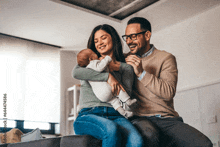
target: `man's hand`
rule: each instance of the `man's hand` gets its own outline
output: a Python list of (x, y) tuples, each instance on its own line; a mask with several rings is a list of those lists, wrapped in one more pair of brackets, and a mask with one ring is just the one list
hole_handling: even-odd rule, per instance
[(118, 95), (121, 89), (124, 91), (125, 91), (121, 84), (113, 77), (115, 76), (112, 76), (109, 72), (109, 75), (107, 83), (111, 86), (113, 95), (116, 96), (114, 95)]
[(126, 63), (132, 66), (133, 66), (135, 74), (139, 77), (140, 77), (143, 71), (142, 64), (142, 60), (138, 57), (135, 55), (130, 55), (128, 56), (127, 56), (125, 60), (126, 60)]

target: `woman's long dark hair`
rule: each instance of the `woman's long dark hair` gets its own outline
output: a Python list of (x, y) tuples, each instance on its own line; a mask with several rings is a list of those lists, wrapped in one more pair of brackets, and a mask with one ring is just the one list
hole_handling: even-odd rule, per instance
[(106, 32), (111, 35), (112, 39), (113, 47), (113, 51), (114, 57), (115, 57), (117, 61), (124, 62), (125, 62), (125, 59), (123, 53), (121, 40), (117, 32), (112, 26), (105, 24), (101, 25), (99, 25), (94, 28), (90, 36), (88, 41), (87, 48), (92, 49), (98, 56), (99, 57), (101, 56), (99, 52), (96, 49), (94, 41), (94, 37), (95, 33), (99, 30), (102, 30)]

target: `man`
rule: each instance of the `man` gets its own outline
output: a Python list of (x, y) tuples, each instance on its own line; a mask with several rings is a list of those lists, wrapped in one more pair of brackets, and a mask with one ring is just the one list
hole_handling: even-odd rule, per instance
[(143, 135), (146, 142), (146, 146), (156, 146), (195, 147), (202, 146), (207, 147), (212, 146), (211, 141), (203, 134), (194, 128), (184, 123), (182, 119), (174, 109), (173, 102), (173, 97), (175, 96), (178, 74), (177, 65), (175, 57), (171, 54), (167, 52), (156, 49), (153, 44), (150, 44), (151, 32), (151, 25), (149, 21), (144, 18), (140, 17), (134, 17), (128, 21), (125, 33), (122, 37), (126, 42), (130, 49), (130, 52), (126, 55), (126, 63), (131, 65), (134, 69), (135, 74), (137, 75), (137, 79), (135, 83), (133, 93), (134, 97), (138, 99), (138, 106), (135, 108), (136, 116), (131, 119), (133, 123)]

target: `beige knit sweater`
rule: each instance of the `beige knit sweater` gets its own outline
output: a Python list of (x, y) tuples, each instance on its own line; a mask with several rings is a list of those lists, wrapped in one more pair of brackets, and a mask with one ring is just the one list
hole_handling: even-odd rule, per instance
[(174, 56), (168, 52), (155, 49), (152, 54), (146, 57), (142, 58), (142, 64), (143, 68), (146, 72), (145, 76), (143, 77), (141, 81), (137, 80), (135, 81), (135, 85), (133, 90), (134, 98), (138, 98), (138, 107), (134, 110), (137, 116), (150, 116), (158, 114), (161, 114), (161, 116), (168, 117), (172, 117), (179, 116), (177, 112), (174, 110), (173, 99), (175, 95), (178, 76), (178, 73), (176, 60)]

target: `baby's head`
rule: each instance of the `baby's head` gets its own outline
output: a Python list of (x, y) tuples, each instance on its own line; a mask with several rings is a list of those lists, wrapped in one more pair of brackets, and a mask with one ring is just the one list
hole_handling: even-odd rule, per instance
[(77, 59), (78, 65), (82, 67), (86, 67), (89, 63), (92, 59), (93, 60), (98, 59), (98, 58), (97, 54), (90, 49), (84, 49), (80, 51), (77, 55)]

